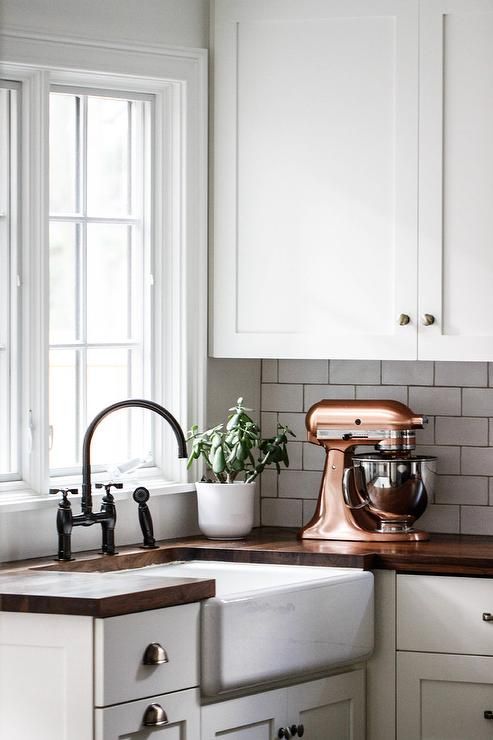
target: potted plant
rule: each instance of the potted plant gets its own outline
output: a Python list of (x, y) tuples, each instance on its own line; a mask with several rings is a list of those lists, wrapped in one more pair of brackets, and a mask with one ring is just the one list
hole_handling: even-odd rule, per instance
[(250, 409), (243, 406), (243, 398), (239, 398), (235, 407), (231, 408), (226, 422), (201, 432), (195, 424), (188, 433), (187, 440), (191, 448), (188, 464), (188, 469), (197, 460), (204, 459), (207, 471), (202, 481), (196, 484), (197, 492), (199, 526), (204, 535), (212, 539), (241, 539), (249, 533), (253, 525), (256, 480), (266, 467), (274, 465), (280, 474), (282, 464), (288, 468), (289, 462), (287, 449), (288, 435), (295, 436), (287, 426), (278, 423), (277, 433), (274, 437), (262, 438), (260, 429), (247, 413)]

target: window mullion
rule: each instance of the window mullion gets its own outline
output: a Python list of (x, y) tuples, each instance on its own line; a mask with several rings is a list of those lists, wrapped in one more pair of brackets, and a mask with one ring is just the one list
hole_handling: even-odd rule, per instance
[[(78, 383), (77, 394), (79, 416), (78, 433), (78, 447), (79, 451), (83, 434), (88, 422), (87, 413), (87, 351), (86, 347), (87, 341), (87, 303), (88, 299), (87, 290), (87, 221), (80, 224), (81, 232), (80, 269), (80, 319), (79, 334), (83, 347), (77, 352), (78, 362), (78, 368), (77, 379)], [(79, 162), (81, 177), (81, 202), (79, 206), (83, 218), (87, 218), (87, 148), (88, 126), (88, 110), (87, 97), (83, 96), (80, 100), (82, 105), (80, 127), (81, 135), (80, 139)]]

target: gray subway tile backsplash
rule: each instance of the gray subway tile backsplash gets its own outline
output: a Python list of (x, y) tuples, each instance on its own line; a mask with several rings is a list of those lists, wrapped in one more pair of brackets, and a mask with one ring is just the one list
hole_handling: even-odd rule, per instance
[(332, 399), (351, 399), (355, 398), (355, 389), (353, 385), (334, 385), (304, 385), (304, 410), (307, 411), (313, 404), (318, 402), (321, 398)]
[(359, 399), (371, 400), (388, 399), (398, 401), (407, 405), (408, 397), (408, 390), (406, 386), (362, 385), (356, 387), (356, 398)]
[(295, 360), (279, 360), (279, 383), (291, 383), (295, 382), (308, 383), (328, 383), (328, 366), (329, 364), (327, 360)]
[(412, 410), (418, 413), (423, 413), (435, 415), (444, 415), (457, 416), (461, 415), (461, 388), (427, 387), (409, 387), (409, 405)]
[(493, 476), (493, 447), (462, 447), (462, 458), (461, 469), (463, 474), (470, 475), (480, 475)]
[(393, 385), (433, 385), (434, 373), (434, 363), (423, 361), (382, 361), (382, 383)]
[(263, 498), (261, 506), (261, 521), (264, 526), (300, 527), (303, 522), (303, 505), (301, 500), (291, 499)]
[(291, 447), (291, 462), (289, 470), (282, 470), (279, 477), (274, 471), (265, 472), (261, 487), (263, 524), (297, 527), (311, 519), (319, 491), (325, 456), (321, 448), (306, 442), (305, 415), (310, 406), (324, 398), (347, 399), (357, 398), (394, 399), (408, 404), (413, 411), (429, 416), (429, 424), (417, 433), (417, 453), (437, 455), (438, 471), (435, 498), (417, 525), (434, 532), (493, 534), (493, 363), (435, 362), (263, 360), (262, 365), (262, 430), (265, 436), (271, 434), (278, 421), (287, 424), (297, 435)]
[(443, 361), (435, 363), (435, 385), (440, 386), (477, 387), (488, 386), (488, 363), (484, 362), (447, 362)]
[(292, 498), (296, 499), (317, 498), (320, 486), (320, 473), (313, 471), (305, 471), (283, 470), (280, 475), (278, 485), (279, 498)]
[(488, 505), (489, 501), (488, 486), (488, 478), (479, 476), (447, 475), (439, 475), (437, 478), (434, 500), (436, 504), (475, 505)]
[(262, 382), (267, 383), (274, 383), (278, 382), (278, 360), (264, 359), (262, 361), (261, 372)]
[(468, 417), (436, 417), (435, 440), (436, 444), (453, 445), (464, 445), (479, 446), (488, 444), (488, 420), (484, 418)]
[(465, 415), (482, 417), (493, 416), (493, 389), (464, 388), (462, 392), (463, 399), (462, 403), (463, 407), (463, 412)]
[(262, 411), (282, 411), (299, 412), (303, 410), (303, 385), (299, 384), (268, 384), (262, 384), (261, 397)]
[(337, 360), (330, 361), (329, 375), (331, 384), (379, 384), (381, 380), (381, 365), (380, 361), (367, 361)]

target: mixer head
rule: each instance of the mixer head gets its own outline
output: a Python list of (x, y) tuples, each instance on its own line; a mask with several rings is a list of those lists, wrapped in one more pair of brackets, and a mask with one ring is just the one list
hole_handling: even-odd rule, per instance
[(342, 441), (345, 447), (350, 443), (356, 445), (375, 445), (377, 449), (389, 454), (414, 450), (416, 444), (415, 429), (421, 429), (428, 420), (422, 416), (417, 416), (406, 406), (400, 402), (388, 400), (331, 400), (325, 399), (313, 405), (307, 413), (306, 422), (308, 433), (308, 441), (328, 447), (333, 447)]

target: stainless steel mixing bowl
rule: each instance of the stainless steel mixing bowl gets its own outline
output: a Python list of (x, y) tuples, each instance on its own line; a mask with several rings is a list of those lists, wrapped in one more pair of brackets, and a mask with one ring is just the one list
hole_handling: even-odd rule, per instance
[(377, 454), (359, 454), (353, 457), (353, 484), (359, 500), (359, 504), (350, 503), (355, 500), (346, 492), (346, 503), (352, 508), (359, 508), (365, 506), (381, 520), (380, 532), (410, 531), (414, 522), (425, 512), (429, 496), (433, 496), (436, 473), (436, 458), (431, 456), (397, 457), (388, 457)]

